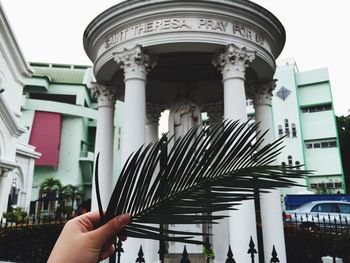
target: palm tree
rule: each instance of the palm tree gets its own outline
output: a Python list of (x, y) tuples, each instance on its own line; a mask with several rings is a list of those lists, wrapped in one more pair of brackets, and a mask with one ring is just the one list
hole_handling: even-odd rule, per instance
[(343, 170), (344, 170), (344, 174), (346, 187), (347, 192), (350, 193), (350, 166), (349, 162), (350, 158), (350, 151), (349, 147), (350, 143), (350, 115), (346, 116), (337, 116), (336, 118), (338, 135), (339, 139), (339, 146), (341, 154)]
[(71, 184), (67, 184), (69, 185), (64, 186), (64, 190), (63, 191), (65, 198), (71, 200), (71, 205), (72, 209), (71, 212), (75, 211), (74, 210), (74, 202), (79, 200), (83, 199), (84, 195), (79, 186), (75, 186)]
[(163, 140), (141, 148), (129, 157), (120, 174), (105, 213), (101, 204), (98, 181), (98, 154), (95, 169), (95, 180), (97, 200), (101, 217), (100, 224), (104, 224), (118, 214), (129, 213), (132, 217), (132, 222), (125, 227), (122, 234), (131, 237), (202, 244), (202, 242), (195, 240), (190, 236), (203, 235), (203, 233), (189, 233), (176, 230), (164, 229), (150, 224), (201, 224), (211, 222), (226, 217), (213, 212), (232, 209), (232, 206), (237, 205), (240, 201), (254, 198), (254, 189), (258, 188), (262, 192), (267, 192), (271, 189), (296, 185), (294, 180), (308, 175), (310, 172), (292, 167), (273, 164), (282, 149), (282, 138), (262, 148), (264, 134), (260, 133), (257, 124), (231, 122), (227, 121), (222, 124), (212, 125), (208, 129), (194, 128), (181, 138), (176, 141), (170, 150), (165, 164), (159, 168), (159, 164), (162, 154)]
[(40, 192), (42, 196), (44, 195), (46, 199), (49, 203), (49, 218), (50, 216), (50, 210), (54, 207), (52, 206), (51, 205), (53, 200), (52, 201), (53, 198), (56, 199), (58, 194), (62, 188), (62, 184), (61, 184), (60, 180), (52, 178), (47, 178), (40, 186)]

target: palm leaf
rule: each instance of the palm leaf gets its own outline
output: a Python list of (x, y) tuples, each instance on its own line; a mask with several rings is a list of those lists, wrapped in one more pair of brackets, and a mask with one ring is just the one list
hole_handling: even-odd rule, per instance
[(254, 188), (258, 188), (262, 192), (267, 192), (272, 189), (297, 185), (295, 179), (301, 178), (310, 173), (290, 166), (272, 165), (282, 148), (282, 138), (261, 148), (265, 135), (259, 132), (258, 124), (252, 124), (227, 121), (222, 124), (211, 125), (207, 130), (199, 126), (192, 129), (184, 136), (176, 141), (168, 153), (166, 164), (160, 167), (159, 163), (162, 158), (162, 148), (171, 142), (162, 140), (140, 148), (128, 159), (121, 172), (105, 213), (101, 206), (98, 182), (98, 156), (96, 163), (95, 180), (99, 209), (103, 224), (119, 214), (128, 213), (132, 216), (132, 222), (125, 227), (123, 234), (131, 237), (192, 243), (203, 243), (191, 238), (204, 233), (191, 233), (174, 230), (161, 229), (157, 224), (199, 224), (218, 221), (226, 216), (212, 213), (232, 209), (235, 205), (239, 205), (241, 201), (254, 198)]

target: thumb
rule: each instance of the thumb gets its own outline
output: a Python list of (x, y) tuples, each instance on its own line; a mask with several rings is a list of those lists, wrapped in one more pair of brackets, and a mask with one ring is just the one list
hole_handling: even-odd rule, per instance
[(94, 239), (98, 246), (102, 247), (104, 245), (109, 241), (117, 236), (117, 235), (122, 229), (126, 225), (130, 222), (131, 218), (129, 214), (125, 214), (121, 215), (114, 218), (99, 228), (95, 230), (88, 233), (90, 236), (91, 234), (93, 239)]

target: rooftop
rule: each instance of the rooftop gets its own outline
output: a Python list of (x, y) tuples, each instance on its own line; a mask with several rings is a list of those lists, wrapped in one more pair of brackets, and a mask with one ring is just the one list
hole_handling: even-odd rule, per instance
[(55, 64), (43, 63), (30, 63), (30, 65), (33, 70), (33, 77), (48, 77), (51, 82), (55, 83), (74, 84), (84, 84), (83, 82), (86, 71), (90, 66), (78, 65)]

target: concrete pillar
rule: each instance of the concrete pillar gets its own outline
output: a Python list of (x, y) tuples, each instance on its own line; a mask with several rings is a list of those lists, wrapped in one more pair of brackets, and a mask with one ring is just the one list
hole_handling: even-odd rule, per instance
[[(161, 114), (161, 112), (166, 108), (161, 105), (156, 104), (152, 103), (147, 103), (146, 106), (146, 144), (153, 143), (151, 142), (156, 142), (159, 138), (158, 130), (159, 126), (159, 121)], [(159, 248), (160, 242), (155, 240), (147, 240), (145, 243), (144, 251), (146, 251), (148, 255), (145, 255), (145, 258), (146, 262), (159, 262), (159, 254), (154, 252), (159, 252)], [(150, 226), (160, 226), (158, 225), (154, 225), (150, 224)]]
[[(131, 49), (126, 49), (122, 52), (114, 53), (114, 60), (119, 64), (124, 71), (125, 93), (122, 132), (121, 155), (121, 162), (123, 166), (130, 155), (144, 145), (146, 141), (145, 127), (146, 123), (146, 88), (147, 74), (150, 69), (155, 66), (154, 60), (148, 55), (143, 52), (142, 48), (139, 45)], [(152, 247), (152, 241), (139, 239), (130, 238), (125, 242), (124, 247), (123, 262), (134, 262), (137, 257), (137, 254), (141, 244), (145, 255), (145, 261), (151, 263), (158, 262), (158, 250), (151, 249), (147, 249), (148, 247)]]
[[(230, 244), (230, 235), (228, 230), (229, 228), (229, 218), (225, 218), (221, 220), (219, 224), (212, 224), (212, 232), (213, 236), (209, 238), (210, 244), (212, 244), (213, 249), (215, 253), (215, 263), (224, 263), (227, 257), (228, 248)], [(204, 112), (207, 112), (209, 119), (210, 125), (223, 122), (223, 110), (224, 106), (222, 101), (219, 102), (216, 102), (203, 105), (202, 108)], [(213, 214), (215, 215), (221, 215), (223, 214), (228, 215), (228, 211), (223, 212), (219, 212)]]
[(146, 108), (146, 144), (157, 141), (159, 138), (159, 121), (161, 114), (162, 111), (166, 109), (164, 106), (157, 104), (151, 103), (147, 103)]
[[(262, 228), (264, 252), (265, 262), (269, 262), (274, 245), (281, 263), (282, 262), (286, 262), (286, 251), (285, 244), (281, 202), (280, 195), (280, 190), (276, 189), (271, 191), (270, 193), (264, 193), (260, 194), (261, 219), (262, 223)], [(265, 82), (256, 82), (248, 84), (248, 94), (253, 100), (255, 111), (255, 119), (256, 123), (260, 123), (259, 129), (262, 133), (268, 130), (260, 147), (261, 148), (275, 141), (272, 110), (272, 93), (275, 87), (275, 80)]]
[(6, 212), (8, 201), (8, 196), (10, 191), (8, 187), (9, 184), (8, 179), (9, 170), (2, 168), (0, 168), (0, 219), (2, 218), (2, 214), (5, 212)]
[[(116, 88), (108, 85), (104, 85), (97, 83), (93, 83), (92, 89), (94, 91), (98, 101), (98, 110), (96, 134), (95, 153), (100, 153), (99, 160), (99, 167), (98, 171), (99, 179), (99, 187), (103, 209), (106, 209), (113, 189), (113, 162), (114, 128), (114, 117), (116, 98)], [(92, 181), (92, 210), (98, 210), (95, 186), (95, 179)], [(95, 173), (93, 177), (95, 178)]]
[(155, 64), (148, 55), (143, 53), (141, 46), (136, 46), (135, 48), (116, 53), (113, 55), (115, 60), (124, 70), (125, 94), (124, 102), (123, 123), (122, 128), (123, 126), (122, 146), (121, 150), (122, 154), (122, 164), (124, 164), (128, 157), (135, 151), (145, 143), (146, 106), (146, 83), (147, 73)]
[[(224, 99), (224, 119), (233, 120), (239, 120), (242, 122), (248, 121), (247, 120), (245, 89), (245, 70), (248, 66), (247, 62), (252, 62), (255, 57), (255, 52), (249, 51), (245, 48), (240, 48), (230, 43), (223, 52), (212, 62), (221, 72), (223, 77)], [(223, 245), (226, 252), (228, 248), (227, 243), (231, 245), (233, 253), (237, 262), (249, 262), (251, 257), (247, 254), (247, 250), (251, 236), (257, 248), (258, 241), (257, 243), (256, 221), (254, 201), (252, 200), (245, 201), (242, 201), (241, 205), (236, 207), (238, 210), (228, 212), (229, 215), (227, 232), (229, 236), (229, 241), (219, 240), (218, 247)], [(225, 262), (226, 253), (216, 259), (215, 262)], [(221, 227), (226, 227), (224, 223)], [(216, 232), (214, 228), (214, 236)]]
[(29, 161), (27, 178), (27, 182), (26, 187), (27, 187), (26, 192), (27, 194), (24, 207), (28, 213), (29, 214), (31, 198), (32, 198), (32, 189), (34, 172), (35, 160), (34, 158), (30, 158)]

